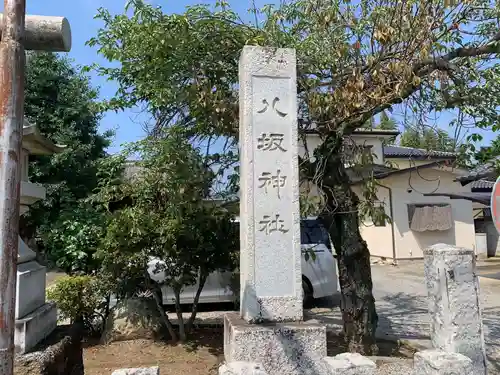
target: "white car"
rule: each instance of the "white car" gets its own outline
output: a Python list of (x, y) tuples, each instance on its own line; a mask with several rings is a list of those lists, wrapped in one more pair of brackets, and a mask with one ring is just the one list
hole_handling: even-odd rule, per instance
[[(338, 271), (336, 259), (332, 252), (332, 246), (327, 232), (315, 217), (301, 220), (302, 273), (304, 302), (308, 303), (313, 299), (332, 296), (339, 292)], [(239, 277), (234, 277), (232, 272), (217, 272), (209, 274), (199, 299), (199, 303), (217, 303), (232, 302), (236, 301), (231, 284), (236, 281), (239, 287)], [(160, 283), (165, 279), (165, 272), (157, 267), (159, 260), (153, 258), (148, 264), (148, 272), (153, 280)], [(180, 304), (192, 304), (197, 288), (197, 284), (184, 287), (180, 297)], [(163, 303), (167, 305), (174, 305), (174, 294), (171, 288), (162, 286)], [(239, 225), (238, 219), (235, 225)]]

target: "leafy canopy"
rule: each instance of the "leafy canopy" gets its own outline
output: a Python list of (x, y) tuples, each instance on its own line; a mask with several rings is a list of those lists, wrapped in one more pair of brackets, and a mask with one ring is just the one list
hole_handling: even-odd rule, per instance
[[(81, 212), (79, 208), (74, 211), (79, 201), (93, 192), (97, 185), (97, 168), (96, 161), (106, 156), (105, 149), (109, 145), (111, 132), (100, 134), (98, 128), (101, 117), (101, 109), (97, 99), (98, 92), (92, 87), (88, 78), (66, 58), (52, 53), (30, 53), (27, 64), (25, 98), (25, 115), (32, 124), (36, 125), (42, 134), (53, 142), (67, 146), (62, 153), (50, 156), (30, 156), (29, 173), (31, 182), (43, 184), (47, 189), (47, 198), (31, 206), (30, 211), (21, 218), (21, 235), (27, 238), (33, 238), (38, 235), (44, 237), (49, 236), (53, 227), (58, 228), (72, 216), (76, 218)], [(46, 251), (60, 254), (59, 239), (53, 244), (45, 241)]]
[(145, 277), (144, 273), (151, 258), (156, 258), (163, 262), (155, 272), (165, 271), (165, 283), (178, 292), (186, 285), (193, 285), (200, 276), (204, 278), (217, 269), (232, 268), (232, 255), (238, 248), (230, 213), (207, 200), (207, 191), (213, 180), (214, 174), (205, 164), (202, 155), (178, 132), (171, 130), (166, 138), (156, 138), (150, 137), (129, 146), (123, 154), (139, 156), (139, 160), (134, 162), (138, 172), (134, 175), (130, 175), (119, 185), (110, 183), (108, 187), (104, 186), (95, 198), (107, 206), (112, 202), (127, 200), (130, 204), (112, 213), (102, 245), (101, 253), (105, 266), (122, 278), (127, 278), (130, 273), (138, 275), (138, 279)]
[(188, 8), (184, 14), (167, 14), (139, 0), (129, 1), (133, 16), (113, 15), (101, 8), (97, 17), (104, 21), (104, 26), (88, 44), (99, 47), (99, 52), (111, 61), (121, 62), (117, 67), (99, 67), (101, 73), (118, 82), (119, 90), (116, 97), (109, 103), (115, 109), (144, 103), (155, 116), (157, 127), (180, 122), (199, 133), (235, 135), (233, 130), (237, 121), (237, 62), (242, 45), (249, 44), (296, 48), (298, 59), (298, 87), (304, 110), (302, 116), (317, 123), (321, 130), (350, 132), (375, 114), (405, 101), (411, 111), (439, 111), (456, 107), (479, 127), (496, 126), (498, 99), (498, 63), (490, 58), (498, 52), (498, 5), (488, 0), (463, 1), (456, 4), (442, 0), (422, 1), (412, 0), (398, 2), (383, 0), (342, 1), (338, 0), (301, 0), (286, 2), (279, 7), (267, 6), (254, 13), (261, 21), (258, 26), (242, 21), (224, 1), (219, 1), (215, 8), (200, 5)]

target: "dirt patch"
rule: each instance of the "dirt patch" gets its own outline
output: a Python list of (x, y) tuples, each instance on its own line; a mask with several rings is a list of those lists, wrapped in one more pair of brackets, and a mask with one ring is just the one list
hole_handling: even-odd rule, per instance
[(159, 366), (162, 375), (213, 375), (217, 374), (219, 365), (223, 360), (223, 329), (214, 329), (199, 329), (191, 335), (197, 339), (184, 345), (177, 345), (164, 341), (142, 340), (134, 340), (118, 342), (114, 342), (108, 345), (95, 345), (91, 342), (84, 344), (84, 361), (85, 375), (101, 375), (110, 374), (115, 370), (121, 368), (129, 368)]
[[(413, 358), (413, 356), (416, 351), (416, 349), (402, 343), (386, 340), (377, 340), (377, 343), (379, 350), (378, 356), (383, 357), (409, 358)], [(344, 339), (343, 336), (337, 334), (332, 332), (327, 332), (327, 356), (334, 356), (348, 351), (348, 348)]]
[[(409, 358), (413, 358), (414, 353), (415, 355), (416, 349), (402, 343), (386, 340), (377, 340), (378, 350), (378, 356), (383, 357)], [(326, 336), (327, 342), (327, 351), (329, 358), (345, 352), (349, 351), (346, 343), (343, 336), (336, 334), (338, 333), (328, 332)]]
[[(159, 366), (163, 375), (217, 375), (219, 365), (223, 360), (223, 328), (200, 328), (191, 336), (198, 338), (184, 345), (177, 345), (164, 341), (142, 340), (134, 340), (112, 343), (108, 345), (99, 345), (89, 342), (84, 345), (84, 366), (86, 375), (110, 374), (114, 369), (125, 368)], [(380, 356), (412, 358), (413, 353), (409, 348), (390, 341), (379, 341)], [(328, 355), (333, 356), (346, 351), (346, 346), (342, 337), (329, 332), (327, 339), (328, 343)]]

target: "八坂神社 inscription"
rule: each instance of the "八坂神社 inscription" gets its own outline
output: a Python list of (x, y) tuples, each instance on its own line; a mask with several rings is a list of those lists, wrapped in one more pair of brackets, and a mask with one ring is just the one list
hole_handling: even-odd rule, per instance
[(262, 133), (257, 139), (257, 149), (265, 151), (272, 151), (279, 150), (283, 152), (288, 151), (282, 147), (282, 143), (284, 140), (284, 134), (280, 133)]
[(264, 215), (262, 219), (259, 223), (262, 227), (258, 230), (262, 232), (263, 232), (267, 235), (277, 231), (284, 233), (288, 232), (289, 229), (286, 229), (284, 224), (284, 220), (280, 219), (280, 215), (276, 213), (274, 220), (271, 216), (267, 215)]
[[(272, 107), (280, 117), (286, 117), (287, 115), (287, 113), (280, 111), (277, 107), (276, 109), (276, 104), (281, 100), (277, 97), (273, 98)], [(262, 102), (264, 105), (264, 107), (256, 112), (261, 113), (262, 113), (266, 112), (269, 106), (267, 99), (263, 99)]]
[(263, 172), (258, 179), (261, 183), (258, 188), (264, 188), (266, 193), (268, 186), (276, 189), (278, 198), (280, 198), (280, 190), (285, 186), (287, 177), (282, 175), (279, 168), (274, 176), (271, 172)]

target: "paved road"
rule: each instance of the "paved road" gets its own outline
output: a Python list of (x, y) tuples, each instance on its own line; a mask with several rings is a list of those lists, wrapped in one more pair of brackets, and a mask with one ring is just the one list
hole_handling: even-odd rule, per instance
[(483, 262), (480, 262), (477, 267), (477, 271), (479, 276), (490, 279), (499, 280), (500, 280), (500, 258), (494, 258)]

